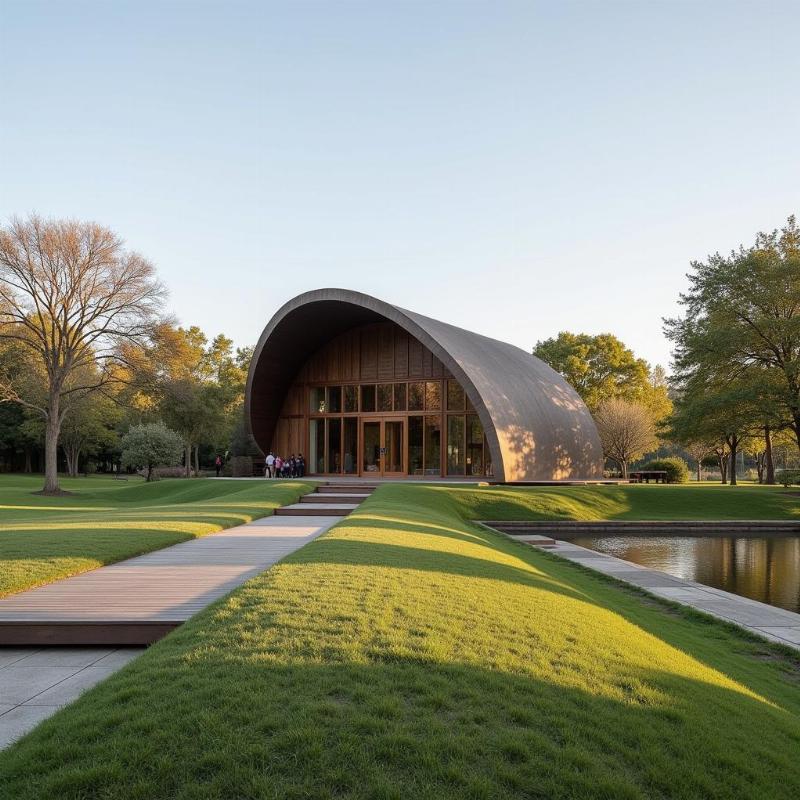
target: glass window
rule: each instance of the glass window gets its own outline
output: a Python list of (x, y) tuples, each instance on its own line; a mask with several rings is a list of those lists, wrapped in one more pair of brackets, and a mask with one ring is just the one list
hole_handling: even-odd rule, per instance
[(408, 411), (423, 410), (424, 406), (424, 383), (420, 382), (413, 382), (408, 384)]
[(326, 419), (328, 434), (328, 445), (326, 467), (326, 472), (331, 473), (341, 473), (341, 418)]
[(340, 413), (342, 409), (342, 388), (339, 386), (333, 386), (327, 388), (327, 413)]
[(363, 472), (380, 472), (381, 426), (381, 421), (365, 421), (362, 428), (363, 436), (363, 463), (362, 468)]
[(394, 383), (394, 411), (406, 411), (406, 383)]
[(352, 474), (357, 471), (358, 453), (358, 419), (354, 417), (346, 417), (343, 419), (344, 431), (343, 472), (347, 474)]
[(430, 381), (425, 383), (425, 409), (429, 411), (437, 410), (441, 410), (441, 382), (437, 381)]
[(463, 415), (451, 415), (447, 417), (448, 436), (447, 443), (447, 475), (465, 475), (465, 455), (464, 451), (465, 419)]
[(376, 409), (376, 389), (375, 385), (363, 385), (361, 388), (361, 412), (374, 412)]
[(463, 411), (465, 407), (465, 394), (463, 388), (454, 380), (447, 380), (447, 411)]
[(392, 384), (380, 384), (377, 388), (377, 410), (383, 412), (392, 411), (393, 388)]
[(466, 475), (482, 476), (484, 474), (483, 451), (484, 433), (481, 422), (477, 415), (467, 415), (466, 420)]
[(408, 471), (409, 475), (424, 475), (423, 446), (423, 417), (419, 416), (409, 416), (408, 447)]
[(437, 416), (426, 416), (425, 421), (424, 440), (425, 456), (424, 475), (436, 475), (440, 474), (441, 468), (441, 418)]
[(325, 391), (324, 387), (315, 387), (310, 390), (310, 413), (314, 414), (321, 413), (325, 413), (326, 409), (325, 395)]
[(358, 412), (358, 387), (353, 385), (344, 387), (344, 409), (345, 413)]
[(310, 421), (309, 426), (310, 435), (309, 448), (309, 458), (308, 462), (309, 470), (314, 473), (324, 473), (325, 436), (324, 421), (315, 419)]
[(484, 469), (483, 474), (490, 477), (493, 476), (493, 468), (492, 464), (491, 453), (488, 445), (488, 441), (484, 435)]

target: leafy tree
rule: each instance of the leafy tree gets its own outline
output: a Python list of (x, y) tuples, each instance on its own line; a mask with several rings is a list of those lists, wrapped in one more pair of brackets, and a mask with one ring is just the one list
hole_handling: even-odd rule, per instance
[(537, 342), (532, 354), (544, 361), (563, 376), (576, 390), (591, 410), (596, 409), (605, 400), (616, 398), (631, 400), (641, 399), (641, 394), (648, 382), (649, 369), (645, 360), (639, 359), (616, 337), (611, 334), (587, 335), (563, 331), (557, 337)]
[(651, 414), (643, 404), (632, 402), (618, 398), (611, 398), (602, 402), (598, 407), (594, 416), (605, 456), (619, 465), (623, 478), (627, 477), (628, 464), (641, 456), (656, 444), (656, 434)]
[(685, 316), (665, 321), (665, 332), (675, 344), (675, 384), (681, 389), (705, 381), (721, 387), (749, 387), (755, 405), (753, 423), (759, 420), (767, 438), (776, 425), (789, 424), (800, 446), (800, 230), (794, 217), (789, 217), (781, 231), (757, 234), (754, 245), (723, 256), (718, 253), (708, 257), (705, 262), (692, 262), (689, 291), (681, 295), (680, 301), (685, 310)]
[(709, 443), (718, 460), (723, 484), (728, 481), (728, 465), (730, 465), (730, 485), (737, 484), (736, 461), (738, 451), (754, 433), (761, 432), (761, 421), (757, 414), (758, 410), (752, 387), (741, 383), (720, 385), (708, 376), (697, 375), (688, 385), (687, 390), (676, 402), (674, 411), (669, 421), (670, 438), (680, 443), (704, 442)]
[(120, 420), (122, 413), (118, 405), (108, 396), (98, 391), (87, 394), (75, 396), (74, 401), (69, 403), (62, 427), (61, 442), (66, 461), (68, 474), (72, 477), (78, 476), (80, 455), (94, 453), (103, 448), (113, 447), (118, 438), (115, 426)]
[(166, 427), (162, 422), (134, 426), (123, 436), (121, 441), (123, 466), (134, 468), (146, 468), (146, 481), (154, 480), (153, 468), (157, 466), (173, 466), (181, 460), (182, 442), (180, 436)]
[[(64, 401), (69, 394), (93, 392), (115, 379), (120, 360), (120, 343), (127, 343), (129, 347), (140, 346), (148, 337), (161, 308), (165, 292), (151, 263), (138, 254), (125, 250), (122, 240), (110, 230), (96, 224), (64, 220), (44, 220), (34, 215), (25, 220), (15, 219), (0, 229), (0, 337), (18, 342), (36, 359), (44, 377), (45, 397), (38, 401), (26, 395), (16, 380), (2, 380), (0, 394), (40, 413), (45, 422), (45, 494), (58, 494), (57, 447), (65, 414)], [(74, 378), (80, 370), (96, 364), (96, 380), (88, 385)]]
[(561, 332), (557, 337), (538, 342), (532, 353), (544, 361), (563, 376), (575, 389), (590, 409), (594, 412), (606, 400), (617, 398), (641, 404), (649, 410), (653, 422), (657, 424), (671, 412), (672, 404), (668, 391), (668, 384), (665, 370), (659, 364), (651, 370), (645, 359), (639, 358), (616, 337), (611, 334), (590, 335)]

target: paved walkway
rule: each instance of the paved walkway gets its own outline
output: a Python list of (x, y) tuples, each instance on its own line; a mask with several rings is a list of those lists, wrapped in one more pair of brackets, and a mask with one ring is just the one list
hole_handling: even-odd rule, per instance
[(0, 648), (0, 749), (4, 748), (63, 706), (73, 701), (82, 693), (113, 673), (143, 652), (143, 648), (57, 648), (44, 649), (30, 648)]
[[(270, 516), (239, 526), (1, 599), (0, 621), (21, 623), (96, 622), (99, 628), (109, 620), (158, 620), (178, 624), (327, 530), (342, 518), (331, 516)], [(101, 647), (0, 647), (0, 748), (5, 747), (51, 714), (135, 658), (144, 648)]]
[(558, 540), (542, 535), (507, 534), (512, 538), (547, 550), (569, 560), (644, 589), (652, 594), (693, 608), (739, 626), (766, 639), (800, 650), (800, 614), (779, 608), (699, 583), (683, 579), (566, 541)]
[[(12, 638), (12, 625), (33, 627), (37, 625), (64, 623), (79, 625), (112, 623), (118, 625), (136, 622), (178, 624), (319, 535), (339, 521), (339, 517), (321, 517), (305, 516), (281, 517), (269, 516), (247, 524), (172, 546), (0, 599), (0, 644), (19, 643)], [(128, 640), (110, 642), (117, 645)]]

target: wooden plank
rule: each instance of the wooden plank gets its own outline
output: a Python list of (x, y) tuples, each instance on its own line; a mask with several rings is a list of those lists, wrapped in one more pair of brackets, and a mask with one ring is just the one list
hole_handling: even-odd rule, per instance
[(183, 543), (0, 599), (0, 645), (49, 644), (146, 644), (159, 638), (190, 617), (325, 531), (336, 519), (292, 521), (273, 516)]

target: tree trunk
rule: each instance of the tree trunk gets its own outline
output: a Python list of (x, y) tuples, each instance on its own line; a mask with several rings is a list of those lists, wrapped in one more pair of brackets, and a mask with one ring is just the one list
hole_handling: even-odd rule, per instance
[(623, 460), (620, 460), (620, 464), (622, 476), (622, 480), (626, 480), (628, 476), (627, 465), (627, 461)]
[(769, 485), (775, 485), (775, 470), (772, 446), (771, 431), (769, 424), (764, 428), (765, 440), (765, 454), (766, 476), (765, 483)]
[(728, 454), (720, 450), (714, 451), (717, 456), (721, 474), (721, 484), (727, 484), (727, 474)]
[(151, 482), (152, 480), (153, 468), (153, 464), (148, 462), (147, 469), (146, 482)]
[(738, 441), (738, 437), (734, 435), (728, 441), (730, 453), (730, 485), (732, 486), (737, 485), (736, 465)]
[(190, 443), (186, 443), (184, 449), (185, 471), (185, 477), (190, 479), (191, 475), (191, 463), (192, 447)]
[(697, 458), (697, 471), (696, 469), (697, 476), (697, 482), (700, 483), (701, 481), (701, 467), (702, 459)]
[(195, 476), (199, 478), (199, 445), (195, 445), (194, 452), (194, 456)]
[(24, 472), (28, 474), (32, 473), (32, 449), (30, 445), (26, 445), (24, 450), (25, 460), (24, 468)]
[(42, 494), (58, 494), (60, 490), (58, 479), (57, 451), (61, 420), (60, 415), (60, 396), (55, 393), (50, 396), (45, 432), (45, 481)]

